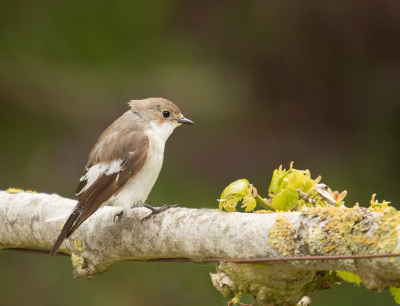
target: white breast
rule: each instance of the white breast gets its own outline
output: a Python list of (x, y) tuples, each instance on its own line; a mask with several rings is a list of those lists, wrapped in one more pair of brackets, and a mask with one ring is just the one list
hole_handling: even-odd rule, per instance
[(151, 123), (152, 129), (146, 133), (150, 140), (150, 144), (148, 156), (144, 165), (141, 171), (135, 175), (118, 195), (111, 198), (109, 202), (112, 205), (122, 207), (124, 208), (124, 215), (129, 216), (131, 207), (139, 202), (145, 202), (149, 194), (157, 179), (161, 169), (163, 161), (165, 144), (166, 141), (177, 125), (175, 124), (169, 124), (166, 126), (159, 126), (156, 124)]

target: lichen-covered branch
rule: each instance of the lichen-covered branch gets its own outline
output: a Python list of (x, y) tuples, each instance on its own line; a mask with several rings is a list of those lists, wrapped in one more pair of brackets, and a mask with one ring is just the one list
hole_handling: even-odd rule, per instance
[[(116, 207), (104, 207), (91, 216), (71, 237), (62, 244), (60, 251), (70, 254), (77, 278), (84, 277), (103, 272), (116, 262), (127, 260), (148, 260), (158, 258), (190, 258), (200, 262), (206, 258), (254, 258), (292, 256), (369, 254), (396, 252), (400, 248), (399, 234), (400, 214), (392, 207), (374, 211), (358, 207), (351, 208), (327, 206), (322, 208), (304, 208), (301, 212), (267, 213), (260, 214), (254, 213), (223, 212), (213, 209), (172, 208), (140, 224), (140, 220), (150, 212), (145, 208), (135, 208), (131, 217), (113, 221), (113, 216), (121, 210)], [(400, 287), (400, 258), (389, 258), (328, 261), (301, 261), (281, 263), (237, 264), (229, 262), (220, 263), (216, 274), (212, 275), (213, 283), (224, 296), (229, 297), (239, 294), (251, 293), (259, 305), (293, 303), (311, 290), (322, 287), (328, 270), (342, 270), (358, 274), (366, 287), (380, 292), (389, 286)], [(53, 195), (22, 192), (14, 193), (0, 191), (0, 248), (30, 248), (51, 249), (63, 225), (63, 221), (45, 222), (48, 217), (62, 210), (72, 209), (76, 201)]]

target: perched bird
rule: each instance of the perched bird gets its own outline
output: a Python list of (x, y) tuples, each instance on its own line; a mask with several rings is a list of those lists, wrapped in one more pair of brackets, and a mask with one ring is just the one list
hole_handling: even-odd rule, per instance
[(73, 210), (46, 221), (54, 221), (69, 216), (50, 254), (51, 258), (55, 256), (62, 243), (66, 239), (88, 218), (101, 207), (108, 205), (123, 207), (122, 211), (113, 218), (123, 215), (130, 216), (131, 206), (144, 206), (153, 211), (141, 221), (176, 205), (154, 208), (144, 203), (157, 179), (162, 166), (165, 145), (166, 141), (175, 128), (183, 124), (194, 124), (194, 122), (184, 117), (176, 105), (166, 99), (158, 98), (150, 98), (142, 100), (133, 100), (127, 104), (132, 108), (126, 112), (103, 132), (90, 153), (88, 161), (76, 191), (78, 202)]

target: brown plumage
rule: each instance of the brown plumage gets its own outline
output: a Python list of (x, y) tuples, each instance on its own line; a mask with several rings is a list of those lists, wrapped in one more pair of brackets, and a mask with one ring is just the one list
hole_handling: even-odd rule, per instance
[[(128, 182), (132, 177), (142, 169), (147, 157), (149, 149), (149, 138), (143, 134), (132, 133), (122, 142), (122, 148), (114, 150), (113, 152), (115, 156), (105, 156), (112, 159), (108, 161), (115, 161), (119, 159), (118, 156), (123, 156), (122, 159), (121, 170), (110, 175), (101, 175), (98, 180), (82, 193), (80, 193), (87, 183), (84, 179), (78, 186), (76, 192), (78, 200), (82, 205), (82, 211), (79, 219), (70, 231), (66, 237), (67, 238), (90, 216), (105, 202), (112, 196), (117, 194)], [(86, 172), (93, 165), (90, 163), (85, 170), (82, 176), (84, 177)], [(99, 159), (98, 163), (104, 162), (103, 160)], [(131, 154), (134, 149), (135, 153)], [(89, 156), (89, 163), (91, 159)]]

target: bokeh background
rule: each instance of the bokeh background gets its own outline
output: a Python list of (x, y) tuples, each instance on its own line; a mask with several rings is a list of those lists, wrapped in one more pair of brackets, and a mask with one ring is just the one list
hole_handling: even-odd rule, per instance
[[(304, 1), (175, 1), (167, 0), (128, 1), (2, 0), (0, 7), (0, 190), (14, 187), (61, 195), (72, 198), (90, 150), (103, 130), (125, 111), (129, 100), (151, 97), (164, 97), (176, 103), (187, 117), (197, 124), (178, 128), (168, 141), (162, 172), (148, 200), (151, 205), (178, 204), (189, 207), (217, 207), (217, 199), (225, 186), (237, 179), (247, 178), (257, 187), (261, 195), (266, 195), (273, 170), (281, 164), (287, 167), (293, 160), (297, 169), (310, 169), (314, 178), (321, 174), (324, 182), (335, 190), (348, 190), (346, 204), (368, 206), (372, 194), (376, 193), (379, 200), (389, 200), (399, 208), (400, 92), (400, 2), (395, 0), (337, 1), (316, 0)], [(213, 288), (208, 274), (215, 271), (214, 265), (122, 262), (114, 266), (102, 276), (96, 276), (92, 282), (73, 280), (69, 258), (57, 258), (50, 263), (48, 256), (0, 251), (0, 305), (226, 305), (227, 301)], [(326, 291), (309, 294), (315, 305), (396, 305), (388, 291), (378, 294), (346, 283)]]

